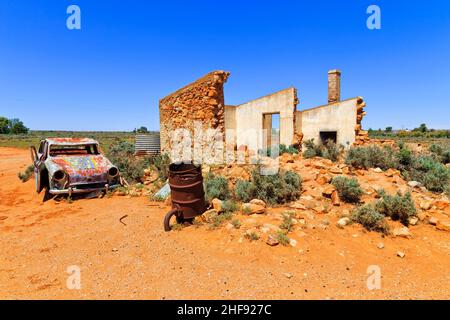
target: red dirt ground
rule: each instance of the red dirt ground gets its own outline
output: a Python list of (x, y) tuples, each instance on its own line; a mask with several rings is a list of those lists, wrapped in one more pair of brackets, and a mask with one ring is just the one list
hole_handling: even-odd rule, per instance
[[(262, 241), (250, 242), (242, 237), (243, 230), (229, 231), (225, 229), (209, 230), (207, 226), (192, 226), (168, 233), (163, 232), (162, 219), (168, 208), (158, 203), (151, 203), (144, 197), (131, 198), (117, 197), (69, 202), (42, 201), (43, 195), (35, 194), (33, 180), (23, 183), (16, 177), (30, 162), (29, 151), (0, 147), (0, 298), (5, 299), (400, 299), (450, 299), (450, 233), (436, 230), (430, 225), (423, 223), (411, 228), (414, 237), (410, 239), (383, 237), (379, 234), (365, 232), (359, 224), (337, 229), (334, 217), (326, 231), (319, 228), (305, 230), (297, 239), (297, 247), (269, 246)], [(367, 290), (367, 268), (371, 265), (379, 265), (382, 275), (381, 290)], [(67, 289), (67, 268), (73, 265), (81, 267), (81, 290)], [(396, 256), (398, 250), (407, 254), (403, 259)], [(377, 249), (378, 242), (384, 242), (385, 249)], [(125, 225), (118, 220), (126, 214)]]

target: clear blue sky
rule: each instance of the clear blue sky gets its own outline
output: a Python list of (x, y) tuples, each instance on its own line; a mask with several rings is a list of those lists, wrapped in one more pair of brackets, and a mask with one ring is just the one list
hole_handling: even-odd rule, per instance
[[(0, 0), (0, 115), (21, 118), (31, 129), (100, 130), (129, 130), (142, 125), (154, 130), (159, 130), (158, 99), (212, 70), (221, 69), (232, 72), (225, 88), (226, 104), (238, 104), (290, 86), (297, 87), (300, 100), (299, 110), (327, 103), (327, 69), (342, 69), (342, 99), (362, 95), (367, 103), (367, 116), (363, 122), (366, 129), (390, 126), (412, 128), (423, 122), (434, 128), (450, 128), (450, 1), (380, 0), (317, 1), (251, 0), (240, 1), (186, 0), (181, 1), (95, 0), (38, 0), (32, 1)], [(372, 3), (381, 7), (382, 30), (369, 30), (366, 26), (366, 9)], [(67, 30), (66, 25), (66, 8), (72, 4), (80, 5), (82, 30)]]

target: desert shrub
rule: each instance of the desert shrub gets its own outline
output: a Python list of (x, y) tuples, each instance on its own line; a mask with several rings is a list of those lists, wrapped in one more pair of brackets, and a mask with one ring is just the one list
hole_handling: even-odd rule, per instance
[(221, 206), (222, 210), (226, 213), (232, 213), (236, 211), (237, 211), (238, 207), (236, 203), (232, 200), (226, 200), (222, 202)]
[(388, 233), (388, 227), (384, 220), (385, 216), (376, 210), (374, 206), (370, 204), (366, 204), (368, 205), (361, 206), (357, 208), (352, 212), (351, 219), (353, 221), (359, 223), (364, 226), (367, 230), (372, 231), (376, 231), (384, 233)]
[(252, 188), (253, 188), (253, 184), (251, 182), (243, 180), (237, 180), (234, 191), (236, 199), (240, 201), (247, 202), (251, 200), (251, 196), (253, 191)]
[(233, 219), (231, 222), (231, 224), (235, 227), (233, 228), (240, 229), (241, 225), (241, 224), (240, 220), (236, 219)]
[(292, 146), (287, 146), (284, 144), (280, 144), (279, 147), (280, 154), (286, 153), (293, 154), (298, 154), (298, 149), (295, 147), (291, 145)]
[(247, 239), (251, 241), (255, 241), (259, 240), (260, 236), (255, 232), (251, 231), (253, 232), (245, 233), (244, 237)]
[(34, 165), (29, 165), (24, 172), (20, 172), (18, 173), (18, 177), (22, 182), (26, 182), (27, 181), (31, 178), (34, 173)]
[(303, 143), (306, 149), (303, 153), (303, 157), (306, 158), (310, 158), (318, 156), (319, 157), (322, 155), (321, 148), (317, 145), (314, 143), (314, 139), (310, 139), (308, 140), (307, 140)]
[(332, 183), (335, 186), (340, 198), (344, 201), (350, 203), (358, 203), (363, 192), (357, 179), (352, 177), (352, 179), (342, 176), (338, 176), (333, 178)]
[(440, 162), (444, 164), (450, 163), (450, 149), (448, 146), (446, 149), (442, 146), (437, 144), (434, 144), (429, 147), (429, 150), (433, 157)]
[(280, 171), (279, 173), (271, 175), (261, 175), (259, 170), (257, 169), (252, 172), (252, 178), (250, 192), (250, 198), (255, 198), (260, 199), (272, 205), (286, 203), (298, 199), (301, 193), (301, 179), (299, 175), (292, 171)]
[(142, 178), (144, 175), (144, 171), (149, 165), (149, 159), (135, 157), (134, 154), (135, 149), (133, 144), (129, 142), (125, 141), (120, 141), (120, 142), (113, 144), (110, 148), (107, 156), (112, 163), (120, 170), (121, 176), (131, 183), (136, 182), (142, 182)]
[(414, 160), (411, 168), (402, 172), (404, 177), (409, 180), (413, 180), (421, 182), (428, 190), (436, 192), (444, 192), (445, 187), (450, 184), (450, 169), (445, 166), (441, 163), (436, 160), (432, 157), (428, 156), (417, 156)]
[[(278, 148), (275, 146), (274, 150), (278, 149), (278, 155), (282, 155), (284, 153), (294, 154), (298, 154), (298, 149), (294, 146), (293, 145), (287, 146), (284, 144), (279, 144)], [(272, 148), (265, 148), (267, 149), (262, 149), (258, 150), (258, 154), (263, 156), (267, 156), (271, 157), (272, 155)]]
[(365, 169), (378, 167), (384, 170), (391, 168), (398, 168), (398, 160), (397, 155), (395, 151), (392, 147), (385, 146), (381, 147), (374, 145), (364, 147), (357, 147), (351, 148), (347, 153), (345, 163), (356, 168), (360, 168)]
[(328, 159), (334, 162), (338, 160), (340, 155), (343, 150), (343, 146), (338, 146), (335, 142), (331, 140), (327, 140), (323, 145), (316, 145), (313, 138), (304, 142), (306, 149), (303, 154), (304, 158), (321, 157)]
[(286, 230), (286, 232), (291, 232), (294, 225), (293, 217), (294, 213), (290, 211), (287, 211), (283, 213), (283, 219), (281, 225), (280, 223), (280, 228)]
[(216, 176), (210, 172), (206, 178), (205, 185), (205, 192), (207, 201), (211, 201), (215, 198), (222, 200), (226, 200), (230, 198), (230, 193), (228, 185), (228, 182), (226, 178), (221, 176)]
[(228, 221), (232, 219), (233, 215), (233, 213), (231, 212), (224, 212), (224, 213), (214, 216), (211, 218), (211, 222), (208, 226), (212, 229), (217, 228), (222, 225), (225, 221)]
[(281, 245), (285, 246), (289, 245), (290, 241), (290, 240), (286, 233), (282, 231), (278, 231), (275, 237), (276, 239)]
[(169, 167), (171, 162), (168, 154), (159, 154), (161, 155), (154, 156), (151, 160), (152, 165), (155, 167), (158, 172), (159, 178), (160, 180), (164, 182), (168, 179)]
[(375, 209), (381, 214), (390, 218), (395, 221), (399, 220), (404, 225), (408, 226), (409, 222), (409, 218), (416, 215), (416, 211), (414, 203), (409, 192), (404, 195), (400, 193), (396, 195), (389, 195), (385, 193), (381, 194), (382, 198), (375, 203)]
[(322, 157), (323, 157), (332, 161), (335, 162), (339, 159), (339, 157), (343, 150), (343, 146), (338, 146), (335, 142), (331, 140), (327, 140), (325, 144), (323, 146)]

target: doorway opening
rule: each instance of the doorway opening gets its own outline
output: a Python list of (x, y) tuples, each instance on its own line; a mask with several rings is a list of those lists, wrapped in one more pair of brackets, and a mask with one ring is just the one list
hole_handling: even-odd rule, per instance
[(329, 140), (334, 141), (332, 142), (337, 143), (337, 132), (335, 131), (321, 131), (320, 134), (321, 143), (324, 144)]
[(264, 131), (263, 147), (266, 151), (272, 149), (272, 146), (279, 146), (280, 138), (280, 113), (271, 113), (269, 114), (263, 114), (263, 133)]

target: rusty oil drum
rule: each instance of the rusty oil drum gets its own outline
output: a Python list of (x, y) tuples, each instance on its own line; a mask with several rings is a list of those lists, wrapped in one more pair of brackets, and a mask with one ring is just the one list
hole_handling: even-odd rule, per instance
[(203, 214), (206, 209), (205, 195), (203, 187), (203, 179), (201, 166), (188, 163), (183, 163), (179, 164), (173, 163), (169, 167), (169, 185), (171, 190), (172, 210), (168, 212), (164, 219), (164, 227), (165, 231), (170, 231), (170, 219), (174, 216), (176, 216), (177, 222), (180, 223), (191, 220), (197, 216)]

